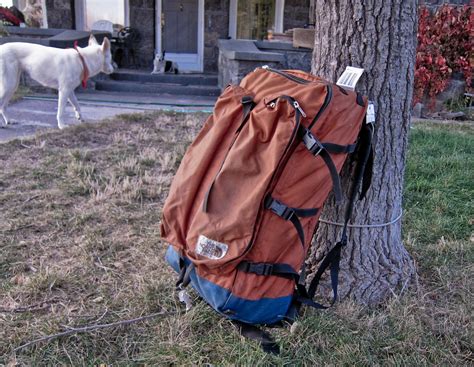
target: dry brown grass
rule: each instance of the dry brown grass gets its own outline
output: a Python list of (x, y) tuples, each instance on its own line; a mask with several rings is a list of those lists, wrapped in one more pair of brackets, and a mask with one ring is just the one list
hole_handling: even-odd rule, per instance
[[(206, 116), (167, 113), (146, 115), (129, 115), (98, 125), (84, 125), (37, 135), (33, 140), (15, 141), (0, 146), (0, 352), (0, 363), (15, 365), (98, 365), (102, 363), (118, 365), (185, 365), (210, 363), (220, 365), (464, 365), (473, 364), (472, 304), (474, 287), (473, 241), (465, 238), (464, 229), (452, 239), (445, 229), (446, 236), (427, 243), (414, 223), (421, 223), (427, 212), (413, 213), (406, 225), (408, 236), (406, 245), (420, 265), (420, 284), (417, 291), (393, 298), (378, 309), (368, 310), (347, 301), (326, 313), (308, 311), (291, 334), (289, 329), (273, 330), (284, 351), (280, 357), (265, 355), (254, 343), (242, 340), (229, 322), (214, 313), (202, 302), (196, 301), (195, 307), (187, 313), (178, 305), (173, 293), (174, 275), (163, 260), (164, 249), (159, 236), (161, 209), (174, 173), (187, 146), (199, 129)], [(171, 315), (127, 326), (60, 338), (12, 353), (13, 348), (36, 338), (83, 325), (112, 322), (153, 313), (165, 309)], [(464, 127), (458, 139), (466, 139)], [(418, 202), (413, 199), (413, 208), (420, 209)], [(426, 131), (437, 129), (430, 125)]]
[(0, 146), (0, 160), (3, 166), (0, 175), (0, 282), (0, 354), (7, 353), (11, 347), (39, 335), (59, 330), (62, 325), (75, 325), (99, 318), (108, 319), (138, 315), (159, 310), (166, 305), (167, 300), (155, 297), (152, 290), (166, 288), (171, 292), (173, 282), (168, 271), (164, 271), (163, 248), (160, 244), (159, 227), (162, 204), (179, 160), (190, 141), (185, 139), (194, 135), (203, 121), (203, 115), (160, 114), (141, 118), (141, 123), (131, 123), (128, 116), (112, 123), (79, 126), (60, 133), (55, 132), (38, 135), (34, 140), (16, 141)]

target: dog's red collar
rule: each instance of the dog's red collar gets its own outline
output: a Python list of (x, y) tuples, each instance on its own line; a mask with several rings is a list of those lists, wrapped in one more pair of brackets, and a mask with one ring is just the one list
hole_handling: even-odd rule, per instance
[(79, 51), (78, 48), (78, 44), (77, 39), (74, 43), (74, 48), (77, 52), (81, 61), (83, 66), (83, 70), (82, 77), (81, 79), (83, 88), (85, 89), (87, 85), (87, 81), (89, 77), (89, 70), (86, 64), (85, 60), (83, 56)]

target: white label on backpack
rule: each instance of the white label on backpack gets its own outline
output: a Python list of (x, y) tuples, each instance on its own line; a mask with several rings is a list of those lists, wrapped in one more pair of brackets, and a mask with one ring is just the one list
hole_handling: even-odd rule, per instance
[(375, 108), (373, 103), (369, 101), (368, 107), (367, 110), (366, 122), (369, 123), (375, 123)]
[(365, 69), (348, 66), (347, 66), (344, 72), (339, 78), (336, 84), (346, 89), (353, 91), (355, 90), (355, 87), (358, 81), (362, 75)]
[(200, 255), (208, 258), (213, 260), (217, 260), (223, 258), (226, 254), (228, 250), (228, 245), (219, 242), (208, 238), (202, 235), (200, 235), (197, 242), (196, 249), (196, 253)]

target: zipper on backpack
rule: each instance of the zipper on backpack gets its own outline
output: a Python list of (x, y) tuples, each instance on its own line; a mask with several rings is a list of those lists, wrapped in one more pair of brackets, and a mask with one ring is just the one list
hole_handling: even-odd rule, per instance
[(265, 65), (260, 68), (277, 74), (278, 74), (288, 79), (300, 84), (307, 84), (311, 83), (311, 81), (298, 77), (282, 71), (271, 68), (267, 65)]
[[(275, 73), (295, 82), (301, 84), (307, 84), (311, 83), (311, 81), (301, 78), (295, 76), (276, 69), (271, 68), (267, 65), (265, 65), (260, 68), (270, 72)], [(332, 98), (332, 88), (330, 84), (326, 84), (327, 93), (323, 104), (319, 110), (309, 126), (310, 130), (328, 106)], [(306, 115), (302, 109), (298, 109), (304, 118)]]
[(234, 145), (243, 127), (249, 118), (250, 117), (250, 113), (246, 116), (244, 115), (245, 111), (243, 108), (243, 112), (242, 114), (243, 120), (240, 126), (239, 127), (236, 131), (228, 149), (227, 150), (219, 168), (205, 195), (203, 202), (202, 211), (206, 213), (208, 209), (208, 205), (209, 197), (211, 193), (214, 183), (217, 177), (220, 173), (227, 158), (229, 153)]
[(323, 113), (325, 111), (329, 104), (332, 98), (333, 92), (332, 93), (332, 88), (330, 84), (328, 84), (326, 85), (327, 93), (325, 99), (322, 106), (321, 107), (313, 119), (311, 123), (308, 127), (309, 131), (311, 129)]
[[(280, 175), (289, 158), (289, 152), (291, 152), (291, 148), (296, 140), (299, 128), (301, 125), (300, 119), (295, 118), (296, 124), (291, 137), (281, 157), (265, 190), (265, 195), (263, 196), (262, 205), (270, 189), (274, 184)], [(281, 98), (285, 99), (289, 104), (303, 116), (300, 112), (305, 112), (300, 108), (298, 103), (292, 96), (283, 95), (270, 102), (271, 103), (275, 103), (275, 101)], [(255, 240), (255, 227), (257, 224), (257, 219), (254, 223), (254, 227), (252, 230), (252, 237), (249, 242), (245, 251), (238, 257), (242, 258), (249, 252), (252, 247)], [(257, 218), (260, 214), (260, 210), (257, 214)]]
[(307, 117), (306, 113), (303, 110), (297, 101), (295, 100), (293, 103), (294, 108), (298, 110), (303, 117)]
[[(221, 164), (217, 172), (206, 193), (203, 202), (202, 209), (203, 213), (208, 211), (208, 206), (209, 198), (211, 194), (214, 184), (218, 176), (222, 170), (229, 153), (233, 147), (237, 139), (240, 134), (236, 134), (230, 146), (227, 151)], [(285, 95), (281, 95), (270, 102), (266, 104), (276, 106), (276, 101), (281, 98), (285, 99), (289, 104), (303, 116), (306, 117), (305, 113), (297, 101), (293, 97)], [(288, 148), (291, 144), (290, 143), (287, 147), (283, 156), (286, 156)], [(295, 132), (290, 140), (293, 142), (296, 135)]]
[(285, 95), (281, 95), (267, 103), (266, 105), (271, 108), (275, 108), (276, 106), (276, 101), (281, 98), (282, 98), (288, 101), (287, 102), (305, 118), (307, 117), (307, 115), (302, 108), (298, 102), (293, 97)]

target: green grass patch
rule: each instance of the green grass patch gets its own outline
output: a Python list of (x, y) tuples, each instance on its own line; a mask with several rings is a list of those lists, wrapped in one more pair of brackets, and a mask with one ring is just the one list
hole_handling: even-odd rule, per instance
[(446, 265), (459, 265), (466, 266), (474, 262), (473, 246), (466, 242), (473, 232), (474, 210), (473, 200), (474, 186), (474, 136), (472, 128), (427, 124), (429, 125), (415, 125), (411, 132), (409, 153), (406, 171), (406, 185), (404, 194), (405, 206), (404, 229), (405, 237), (415, 241), (417, 245), (412, 249), (418, 252), (420, 257), (424, 258), (420, 265), (426, 269), (431, 269), (435, 266)]

